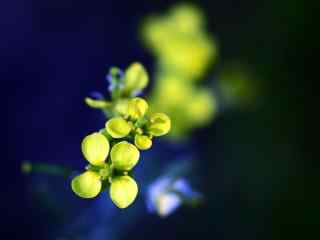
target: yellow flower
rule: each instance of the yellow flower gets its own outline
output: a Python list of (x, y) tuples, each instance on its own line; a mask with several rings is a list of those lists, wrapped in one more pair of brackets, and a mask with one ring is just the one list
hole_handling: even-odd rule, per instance
[(130, 65), (125, 72), (124, 81), (124, 87), (123, 91), (128, 94), (131, 95), (135, 93), (143, 90), (147, 85), (149, 81), (147, 72), (146, 71), (142, 64), (135, 62)]
[(129, 143), (126, 141), (121, 141), (113, 146), (111, 150), (111, 159), (113, 164), (116, 169), (124, 171), (128, 171), (132, 169), (138, 162), (140, 156), (140, 152), (139, 151), (134, 145)]
[(100, 178), (99, 174), (96, 173), (92, 171), (87, 171), (79, 175), (72, 179), (71, 185), (73, 192), (77, 195), (83, 198), (93, 198), (97, 196), (100, 193), (102, 184)]
[(134, 179), (128, 176), (121, 176), (112, 179), (112, 182), (110, 187), (109, 194), (113, 202), (117, 207), (121, 208), (125, 208), (129, 206), (129, 205), (133, 203), (138, 193), (138, 188), (137, 184)]
[(142, 150), (146, 150), (150, 148), (151, 148), (152, 144), (152, 141), (148, 136), (137, 134), (135, 136), (134, 142), (137, 147)]
[(106, 137), (105, 137), (100, 133), (94, 133), (85, 137), (82, 142), (81, 146), (82, 152), (84, 156), (88, 161), (90, 163), (93, 165), (98, 165), (96, 166), (102, 165), (105, 161), (109, 153), (110, 148), (109, 143), (109, 142)]
[(115, 117), (106, 122), (106, 124), (105, 126), (108, 133), (114, 138), (122, 138), (126, 136), (130, 133), (131, 129), (131, 125), (125, 120), (121, 117)]
[(134, 98), (129, 101), (128, 110), (128, 115), (134, 119), (138, 119), (144, 116), (146, 113), (148, 109), (148, 103), (143, 99), (139, 97), (135, 97), (137, 98)]
[(169, 117), (166, 114), (162, 113), (155, 113), (150, 116), (150, 123), (148, 127), (148, 129), (149, 133), (155, 136), (161, 136), (166, 134), (170, 131), (171, 125), (171, 121)]

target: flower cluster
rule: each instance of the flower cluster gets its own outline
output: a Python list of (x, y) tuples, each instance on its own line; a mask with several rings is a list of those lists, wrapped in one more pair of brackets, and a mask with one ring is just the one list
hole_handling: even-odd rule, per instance
[(83, 140), (81, 146), (82, 152), (85, 158), (89, 163), (84, 173), (75, 177), (72, 181), (71, 186), (73, 191), (79, 196), (83, 198), (92, 198), (97, 196), (101, 192), (108, 188), (110, 197), (114, 204), (120, 208), (125, 208), (132, 204), (138, 193), (138, 186), (131, 173), (133, 169), (139, 161), (140, 155), (140, 150), (151, 149), (153, 138), (165, 135), (170, 131), (171, 125), (170, 117), (163, 113), (152, 113), (149, 109), (147, 101), (140, 97), (131, 97), (146, 86), (147, 76), (141, 64), (135, 63), (129, 67), (124, 74), (120, 74), (120, 70), (116, 68), (111, 69), (111, 74), (109, 79), (111, 84), (110, 91), (112, 96), (112, 100), (98, 99), (87, 98), (86, 101), (89, 106), (101, 109), (107, 113), (110, 119), (106, 121), (104, 128), (99, 131), (86, 136)]
[(188, 80), (199, 80), (203, 77), (211, 63), (217, 58), (218, 53), (214, 38), (205, 30), (205, 18), (202, 11), (196, 7), (192, 5), (184, 3), (173, 6), (166, 14), (160, 15), (151, 15), (144, 20), (141, 29), (142, 38), (145, 44), (157, 58), (160, 64), (165, 67), (170, 67), (171, 70), (183, 76)]
[(161, 15), (153, 15), (146, 18), (143, 22), (141, 29), (141, 33), (143, 42), (154, 55), (157, 61), (156, 79), (154, 89), (150, 98), (150, 105), (154, 108), (169, 114), (172, 120), (173, 126), (170, 136), (176, 139), (185, 137), (192, 129), (206, 125), (216, 116), (217, 110), (217, 101), (215, 96), (210, 88), (199, 86), (199, 81), (202, 80), (210, 65), (216, 60), (218, 53), (218, 48), (214, 38), (207, 31), (205, 25), (205, 17), (202, 11), (193, 5), (185, 4), (179, 4), (169, 9), (168, 13)]

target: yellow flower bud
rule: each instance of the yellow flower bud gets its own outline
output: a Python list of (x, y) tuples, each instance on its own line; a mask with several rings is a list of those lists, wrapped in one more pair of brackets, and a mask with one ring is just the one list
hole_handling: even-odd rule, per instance
[(114, 145), (111, 150), (111, 159), (113, 164), (115, 168), (119, 170), (128, 171), (132, 169), (138, 162), (140, 154), (139, 150), (132, 144), (131, 144), (126, 141), (122, 141)]
[(148, 75), (144, 67), (139, 63), (134, 63), (129, 66), (125, 72), (124, 83), (124, 92), (131, 94), (142, 90), (147, 86), (149, 79), (148, 80)]
[(134, 142), (137, 147), (142, 150), (146, 150), (150, 148), (151, 148), (152, 144), (152, 141), (148, 136), (137, 134), (135, 136)]
[(150, 123), (148, 129), (150, 134), (151, 134), (155, 136), (161, 136), (166, 134), (170, 131), (171, 125), (171, 121), (170, 119), (166, 114), (162, 113), (155, 113), (150, 116)]
[(87, 171), (82, 174), (77, 176), (72, 180), (71, 185), (73, 192), (77, 195), (83, 198), (93, 198), (97, 196), (100, 192), (101, 190), (102, 184), (100, 180), (100, 176), (96, 173), (92, 171)]
[(129, 102), (128, 108), (128, 112), (129, 116), (135, 119), (138, 119), (144, 116), (146, 113), (148, 109), (148, 104), (144, 99), (138, 97), (131, 99)]
[(94, 133), (85, 137), (82, 142), (81, 146), (82, 152), (84, 156), (87, 160), (89, 162), (93, 165), (102, 165), (107, 157), (109, 153), (110, 147), (107, 138), (100, 133)]
[(120, 208), (125, 208), (129, 206), (129, 205), (133, 203), (138, 193), (138, 188), (137, 184), (134, 179), (128, 176), (121, 176), (113, 179), (110, 188), (109, 192), (111, 199), (116, 206)]
[(114, 138), (122, 138), (126, 136), (130, 133), (131, 129), (131, 125), (125, 120), (121, 117), (115, 117), (106, 122), (106, 126), (105, 126), (108, 133)]

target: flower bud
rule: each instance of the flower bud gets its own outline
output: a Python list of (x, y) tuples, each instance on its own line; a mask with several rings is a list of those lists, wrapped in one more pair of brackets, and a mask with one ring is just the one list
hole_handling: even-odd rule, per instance
[(122, 141), (114, 145), (111, 150), (111, 159), (113, 164), (116, 169), (124, 171), (128, 171), (132, 169), (138, 162), (140, 154), (139, 150), (132, 144), (131, 144), (126, 141)]
[(127, 207), (134, 202), (138, 192), (138, 188), (137, 184), (134, 179), (128, 176), (121, 176), (119, 177), (113, 178), (112, 181), (109, 192), (111, 199), (116, 206), (120, 208), (125, 208)]
[(132, 99), (129, 102), (128, 108), (128, 112), (129, 116), (133, 118), (134, 119), (138, 119), (144, 116), (146, 113), (148, 109), (148, 104), (144, 99), (137, 97)]
[(111, 103), (104, 100), (98, 100), (87, 97), (85, 99), (85, 103), (90, 107), (99, 109), (103, 109), (109, 107), (110, 107)]
[(150, 123), (148, 127), (148, 129), (149, 133), (155, 136), (161, 136), (166, 134), (170, 131), (171, 125), (171, 121), (169, 117), (166, 114), (162, 113), (155, 113), (150, 116)]
[(94, 133), (85, 137), (82, 142), (81, 146), (82, 152), (85, 158), (93, 165), (102, 165), (107, 157), (109, 153), (110, 147), (107, 138), (100, 133)]
[(137, 147), (142, 150), (146, 150), (150, 148), (151, 148), (152, 144), (152, 141), (148, 136), (137, 134), (135, 136), (134, 142)]
[(131, 129), (131, 125), (125, 120), (121, 117), (116, 117), (114, 118), (113, 118), (108, 121), (107, 120), (106, 126), (105, 126), (108, 133), (114, 138), (122, 138), (126, 136), (130, 133)]
[(132, 96), (133, 95), (138, 92), (143, 90), (147, 85), (149, 80), (148, 75), (146, 71), (143, 66), (139, 63), (132, 63), (127, 69), (125, 73), (124, 80), (124, 92), (125, 92)]
[(97, 196), (100, 193), (102, 185), (99, 174), (96, 173), (92, 171), (87, 171), (82, 174), (77, 176), (72, 180), (71, 185), (73, 192), (80, 197), (85, 198), (93, 198)]

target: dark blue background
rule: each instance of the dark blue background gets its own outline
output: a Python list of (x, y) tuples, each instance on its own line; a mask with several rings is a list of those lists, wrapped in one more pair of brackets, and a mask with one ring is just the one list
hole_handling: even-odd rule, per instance
[[(194, 142), (205, 142), (200, 150), (203, 160), (200, 167), (207, 180), (202, 189), (208, 197), (208, 203), (197, 211), (185, 210), (163, 222), (147, 216), (128, 229), (126, 235), (139, 239), (189, 239), (236, 239), (271, 239), (272, 230), (275, 229), (273, 239), (284, 239), (296, 236), (292, 231), (292, 226), (306, 226), (319, 223), (314, 217), (315, 197), (310, 203), (304, 185), (310, 180), (312, 187), (316, 179), (312, 173), (308, 175), (302, 170), (308, 167), (308, 163), (301, 161), (302, 144), (304, 129), (304, 58), (311, 49), (306, 47), (310, 38), (304, 27), (310, 22), (302, 1), (244, 1), (228, 0), (224, 1), (198, 1), (209, 16), (209, 29), (214, 32), (221, 46), (221, 63), (234, 58), (250, 63), (260, 75), (265, 87), (265, 104), (258, 110), (249, 114), (233, 112), (219, 119), (216, 124), (196, 133)], [(103, 117), (83, 104), (83, 98), (91, 91), (106, 88), (104, 77), (108, 67), (112, 65), (123, 67), (136, 60), (143, 62), (152, 73), (153, 59), (141, 46), (137, 33), (137, 26), (145, 14), (166, 9), (173, 1), (84, 1), (62, 0), (33, 1), (14, 0), (0, 2), (0, 73), (2, 104), (1, 124), (4, 134), (1, 139), (2, 164), (1, 173), (1, 239), (44, 239), (47, 228), (46, 213), (31, 204), (25, 190), (27, 179), (20, 174), (21, 161), (27, 161), (56, 163), (79, 167), (81, 156), (79, 143), (84, 135), (100, 127), (103, 123)], [(223, 208), (209, 204), (217, 199), (224, 203)]]

